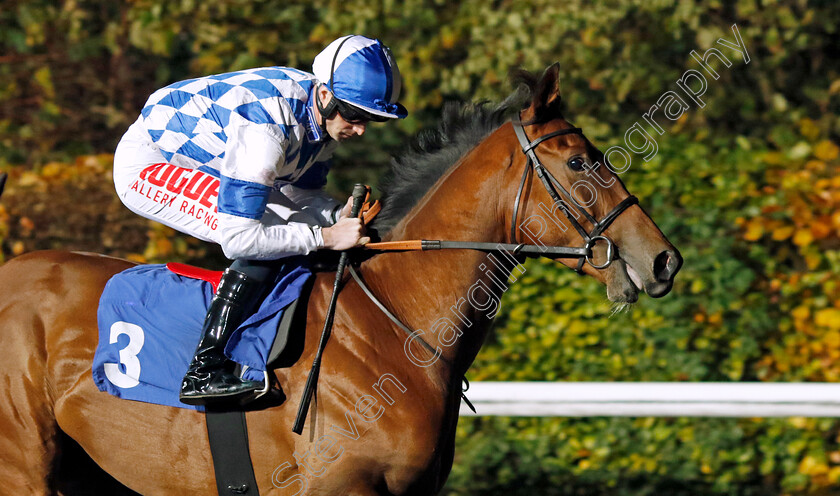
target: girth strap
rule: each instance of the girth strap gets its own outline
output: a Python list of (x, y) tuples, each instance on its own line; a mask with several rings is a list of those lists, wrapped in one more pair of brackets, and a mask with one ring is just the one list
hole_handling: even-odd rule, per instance
[(208, 408), (205, 413), (206, 423), (214, 469), (217, 489), (219, 496), (245, 495), (252, 496), (258, 496), (259, 492), (250, 456), (245, 411), (213, 411)]

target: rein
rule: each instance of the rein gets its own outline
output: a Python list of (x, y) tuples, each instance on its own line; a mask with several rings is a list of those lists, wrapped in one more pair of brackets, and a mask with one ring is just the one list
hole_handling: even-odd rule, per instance
[(506, 251), (511, 252), (515, 255), (521, 254), (526, 255), (551, 257), (556, 258), (573, 258), (588, 257), (589, 253), (583, 248), (559, 247), (554, 246), (546, 247), (538, 245), (480, 242), (434, 240), (408, 240), (404, 241), (377, 242), (364, 244), (363, 249), (382, 251), (428, 251), (450, 249), (469, 249), (481, 251)]

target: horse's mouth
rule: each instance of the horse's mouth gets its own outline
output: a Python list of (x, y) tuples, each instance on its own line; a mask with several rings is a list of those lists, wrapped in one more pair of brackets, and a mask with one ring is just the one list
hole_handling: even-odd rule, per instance
[(643, 286), (641, 279), (625, 260), (618, 258), (612, 262), (614, 267), (610, 272), (606, 282), (607, 290), (607, 298), (614, 303), (623, 304), (631, 304), (636, 302)]
[(626, 272), (629, 278), (640, 292), (643, 290), (643, 283), (641, 277), (632, 267), (630, 264), (626, 263), (625, 262)]
[(625, 262), (626, 273), (628, 278), (639, 292), (644, 292), (649, 296), (653, 298), (659, 298), (668, 294), (671, 290), (673, 286), (673, 279), (670, 279), (663, 281), (652, 278), (645, 280), (642, 277), (630, 264)]

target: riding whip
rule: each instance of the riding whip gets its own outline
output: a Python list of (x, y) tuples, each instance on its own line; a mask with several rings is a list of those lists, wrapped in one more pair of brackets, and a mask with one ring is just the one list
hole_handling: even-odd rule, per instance
[[(328, 308), (318, 348), (304, 388), (302, 397), (292, 431), (298, 435), (302, 432), (313, 394), (316, 387), (319, 375), (322, 355), (331, 332), (339, 289), (348, 258), (348, 252), (344, 250), (341, 254), (338, 265), (331, 299)], [(350, 217), (354, 218), (358, 216), (368, 190), (367, 186), (360, 184), (355, 184), (352, 195), (353, 201)]]

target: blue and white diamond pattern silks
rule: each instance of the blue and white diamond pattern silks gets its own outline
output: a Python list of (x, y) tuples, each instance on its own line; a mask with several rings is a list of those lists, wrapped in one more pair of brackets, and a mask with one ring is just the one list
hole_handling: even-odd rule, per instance
[(313, 163), (326, 160), (333, 148), (324, 144), (319, 127), (312, 118), (309, 102), (316, 83), (313, 75), (290, 68), (270, 67), (246, 70), (188, 80), (172, 84), (153, 93), (141, 113), (144, 127), (167, 161), (178, 166), (193, 168), (204, 166), (221, 171), (221, 176), (270, 187), (277, 179), (282, 183), (294, 183)]

